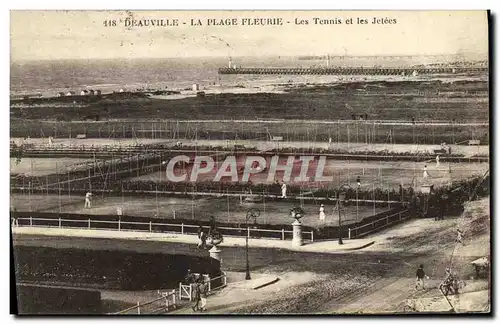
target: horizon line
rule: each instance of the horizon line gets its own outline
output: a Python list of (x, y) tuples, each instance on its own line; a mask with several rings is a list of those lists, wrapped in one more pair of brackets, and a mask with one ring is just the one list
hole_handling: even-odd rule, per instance
[(462, 53), (451, 53), (429, 54), (359, 54), (347, 55), (326, 53), (324, 54), (306, 54), (284, 55), (272, 54), (274, 55), (236, 55), (228, 56), (230, 55), (196, 56), (181, 57), (177, 56), (151, 57), (128, 57), (90, 58), (50, 58), (28, 59), (11, 59), (10, 63), (36, 62), (43, 61), (80, 61), (129, 60), (154, 59), (206, 59), (251, 58), (263, 57), (268, 58), (292, 58), (307, 57), (323, 59), (329, 56), (331, 58), (359, 58), (382, 57), (408, 58), (423, 57), (451, 57), (468, 56), (472, 55), (477, 56), (483, 56), (489, 61), (489, 53), (460, 52)]

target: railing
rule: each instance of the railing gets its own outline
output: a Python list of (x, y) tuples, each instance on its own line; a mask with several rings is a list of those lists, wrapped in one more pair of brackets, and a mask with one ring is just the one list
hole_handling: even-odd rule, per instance
[(348, 239), (358, 238), (380, 230), (381, 229), (410, 218), (410, 211), (408, 209), (387, 216), (363, 225), (352, 228), (348, 228)]
[[(56, 219), (50, 218), (38, 218), (31, 217), (27, 218), (11, 218), (11, 223), (12, 227), (38, 227), (67, 229), (110, 230), (139, 232), (162, 233), (179, 233), (183, 235), (197, 235), (198, 225), (161, 223), (151, 222), (114, 221), (83, 219), (78, 220), (74, 219), (64, 219), (60, 217)], [(278, 239), (282, 240), (291, 239), (294, 231), (283, 229), (279, 230), (252, 228), (252, 224), (248, 227), (243, 227), (239, 228), (233, 227), (219, 227), (217, 228), (222, 235), (229, 236), (255, 238)], [(302, 231), (303, 236), (309, 236), (310, 243), (314, 241), (314, 231)]]
[[(212, 293), (217, 290), (221, 289), (227, 286), (227, 277), (225, 272), (221, 272), (223, 274), (214, 278), (210, 278), (208, 275), (204, 275), (204, 279), (205, 283), (208, 283), (208, 293)], [(190, 301), (194, 298), (193, 292), (193, 284), (183, 284), (182, 281), (179, 285), (179, 291), (178, 289), (179, 296), (179, 300), (186, 299)], [(198, 276), (201, 274), (193, 274)]]
[(168, 292), (162, 292), (158, 291), (159, 297), (153, 300), (149, 301), (143, 303), (137, 302), (137, 305), (128, 308), (118, 312), (107, 314), (110, 315), (116, 315), (147, 314), (156, 314), (166, 312), (172, 309), (177, 307), (176, 291), (174, 290)]

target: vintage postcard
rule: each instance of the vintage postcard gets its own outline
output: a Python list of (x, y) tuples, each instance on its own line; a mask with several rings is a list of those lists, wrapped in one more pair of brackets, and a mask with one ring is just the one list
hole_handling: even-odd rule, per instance
[(482, 314), (491, 312), (490, 229), (489, 12), (481, 11), (11, 11), (10, 114), (10, 212), (15, 296), (18, 314), (182, 315), (243, 314)]

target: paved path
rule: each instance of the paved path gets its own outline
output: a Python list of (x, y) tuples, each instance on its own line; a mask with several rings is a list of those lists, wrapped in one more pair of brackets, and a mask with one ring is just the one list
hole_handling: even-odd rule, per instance
[[(351, 153), (355, 152), (376, 151), (385, 151), (399, 153), (409, 152), (414, 153), (433, 153), (433, 150), (440, 149), (440, 144), (391, 144), (377, 143), (373, 144), (363, 143), (357, 143), (333, 142), (330, 144), (327, 142), (303, 141), (284, 141), (282, 142), (262, 140), (198, 140), (178, 139), (182, 144), (188, 146), (219, 146), (224, 147), (238, 145), (243, 145), (246, 147), (254, 147), (258, 150), (263, 151), (286, 148), (307, 149), (311, 148), (316, 149), (332, 149), (345, 151)], [(108, 146), (112, 146), (125, 149), (129, 147), (131, 148), (138, 145), (175, 145), (176, 141), (165, 139), (107, 139), (103, 138), (97, 139), (74, 139), (58, 138), (54, 140), (53, 149), (85, 148)], [(455, 145), (451, 144), (452, 153), (457, 154), (463, 154), (466, 158), (478, 154), (485, 155), (489, 155), (489, 145), (472, 146), (464, 145)], [(38, 148), (49, 148), (48, 141), (46, 138), (32, 138), (26, 141), (21, 138), (10, 138), (16, 144), (28, 143), (33, 144)]]
[[(126, 231), (113, 231), (99, 230), (77, 229), (66, 229), (35, 227), (16, 227), (12, 228), (14, 235), (36, 235), (57, 236), (74, 237), (119, 239), (132, 240), (180, 243), (189, 244), (197, 244), (197, 237), (193, 235), (153, 233), (149, 233)], [(249, 246), (253, 248), (262, 248), (281, 249), (294, 251), (307, 252), (333, 253), (353, 251), (361, 249), (372, 244), (373, 239), (355, 239), (351, 240), (345, 239), (343, 245), (339, 245), (337, 241), (324, 241), (309, 243), (299, 247), (293, 247), (291, 241), (287, 240), (254, 239), (249, 238)], [(240, 237), (225, 237), (223, 242), (219, 247), (221, 250), (228, 246), (245, 246), (245, 239)]]

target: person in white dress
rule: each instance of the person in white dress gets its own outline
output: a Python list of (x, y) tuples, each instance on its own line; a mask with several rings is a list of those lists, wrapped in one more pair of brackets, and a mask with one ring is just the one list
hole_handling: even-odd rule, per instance
[(436, 155), (436, 168), (439, 168), (440, 164), (440, 159), (439, 155)]
[(325, 221), (326, 216), (324, 206), (322, 203), (319, 210), (319, 217), (320, 221)]
[(87, 192), (85, 196), (85, 207), (83, 208), (91, 208), (91, 200), (92, 194), (91, 192)]
[(282, 198), (286, 198), (286, 194), (287, 188), (286, 184), (283, 181), (281, 188), (282, 194)]
[(429, 176), (427, 169), (427, 168), (426, 164), (424, 167), (423, 176), (424, 179), (427, 179)]

